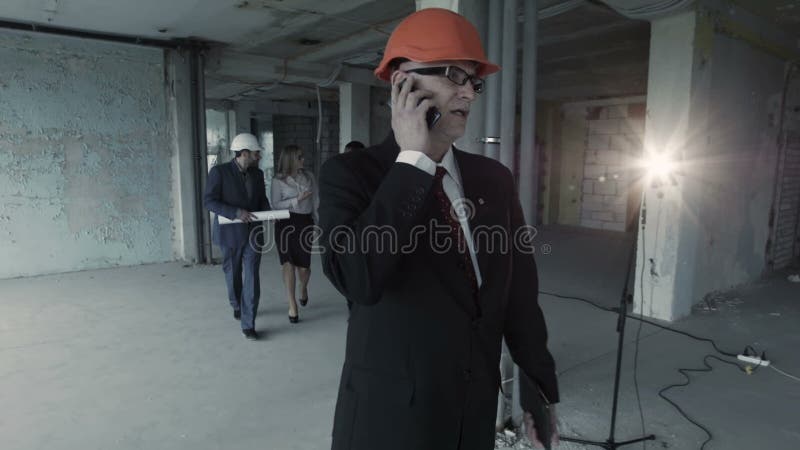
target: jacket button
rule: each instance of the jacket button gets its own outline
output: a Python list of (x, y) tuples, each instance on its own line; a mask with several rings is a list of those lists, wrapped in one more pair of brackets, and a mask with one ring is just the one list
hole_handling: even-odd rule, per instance
[(425, 189), (422, 187), (418, 187), (416, 191), (416, 193), (420, 196), (425, 193)]
[(462, 262), (458, 262), (457, 267), (461, 270), (465, 270), (466, 267), (464, 263)]
[(472, 373), (470, 369), (465, 369), (463, 372), (463, 376), (465, 381), (470, 381)]
[(471, 324), (473, 330), (477, 330), (479, 328), (480, 324), (480, 319), (474, 319)]

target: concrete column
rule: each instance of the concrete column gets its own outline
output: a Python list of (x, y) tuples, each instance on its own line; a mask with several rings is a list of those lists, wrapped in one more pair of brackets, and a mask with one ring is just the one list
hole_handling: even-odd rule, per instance
[[(637, 248), (636, 277), (634, 292), (634, 313), (670, 321), (688, 315), (691, 311), (696, 260), (697, 220), (692, 214), (693, 203), (691, 196), (701, 188), (688, 177), (679, 177), (677, 186), (666, 180), (655, 187), (647, 181), (644, 187), (645, 207), (641, 213)], [(691, 144), (692, 134), (690, 126), (693, 122), (691, 115), (701, 113), (692, 109), (692, 105), (699, 106), (698, 99), (693, 97), (695, 77), (695, 46), (696, 12), (689, 12), (652, 21), (647, 105), (648, 111), (645, 128), (645, 157), (655, 154), (664, 155), (673, 160), (680, 158)]]
[(177, 258), (194, 263), (199, 262), (197, 226), (198, 215), (195, 196), (196, 183), (193, 156), (192, 115), (189, 53), (185, 51), (165, 50), (166, 57), (168, 84), (167, 100), (169, 124), (174, 151), (171, 162), (172, 170), (172, 184), (175, 237), (173, 241), (173, 251)]
[(339, 85), (340, 106), (339, 123), (340, 130), (339, 137), (340, 140), (339, 151), (343, 151), (345, 145), (352, 140), (358, 140), (368, 146), (371, 144), (370, 139), (370, 88), (368, 85), (356, 84), (346, 82)]
[(522, 72), (521, 121), (520, 133), (519, 190), (520, 199), (526, 223), (530, 225), (537, 225), (539, 180), (539, 157), (535, 141), (536, 133), (536, 103), (538, 27), (538, 0), (524, 0), (524, 28)]

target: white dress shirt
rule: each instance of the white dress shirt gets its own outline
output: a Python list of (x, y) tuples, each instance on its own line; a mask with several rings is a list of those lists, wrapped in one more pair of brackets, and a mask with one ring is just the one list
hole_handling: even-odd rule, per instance
[[(438, 164), (422, 152), (406, 150), (399, 153), (395, 163), (403, 163), (412, 165), (434, 176), (437, 166), (442, 166), (448, 171), (442, 180), (443, 186), (443, 190), (452, 204), (456, 204), (458, 200), (464, 199), (463, 185), (459, 169), (455, 157), (452, 147), (444, 156), (441, 162)], [(474, 240), (470, 230), (469, 219), (466, 215), (457, 214), (463, 232), (470, 255), (475, 274), (477, 279), (478, 287), (482, 286), (482, 279), (475, 250)]]
[[(319, 199), (317, 185), (312, 174), (305, 170), (301, 170), (294, 176), (288, 176), (277, 175), (272, 179), (271, 186), (270, 204), (273, 209), (286, 209), (293, 213), (302, 214), (312, 214), (316, 223), (317, 221), (317, 211), (319, 203)], [(300, 201), (299, 196), (305, 192), (311, 192), (312, 195)]]

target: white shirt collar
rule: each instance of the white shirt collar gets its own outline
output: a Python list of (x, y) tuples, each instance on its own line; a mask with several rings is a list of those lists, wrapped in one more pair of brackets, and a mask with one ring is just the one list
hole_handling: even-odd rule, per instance
[(459, 187), (461, 190), (463, 187), (457, 162), (454, 155), (455, 148), (451, 147), (449, 151), (445, 153), (441, 162), (436, 165), (441, 166), (445, 168), (449, 174)]

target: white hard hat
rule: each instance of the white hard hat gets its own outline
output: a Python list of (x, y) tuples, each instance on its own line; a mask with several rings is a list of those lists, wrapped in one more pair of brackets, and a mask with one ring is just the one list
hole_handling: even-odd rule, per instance
[(231, 151), (239, 151), (243, 150), (256, 151), (263, 151), (259, 144), (257, 138), (253, 135), (249, 133), (242, 133), (237, 135), (236, 135), (232, 141), (230, 148)]

